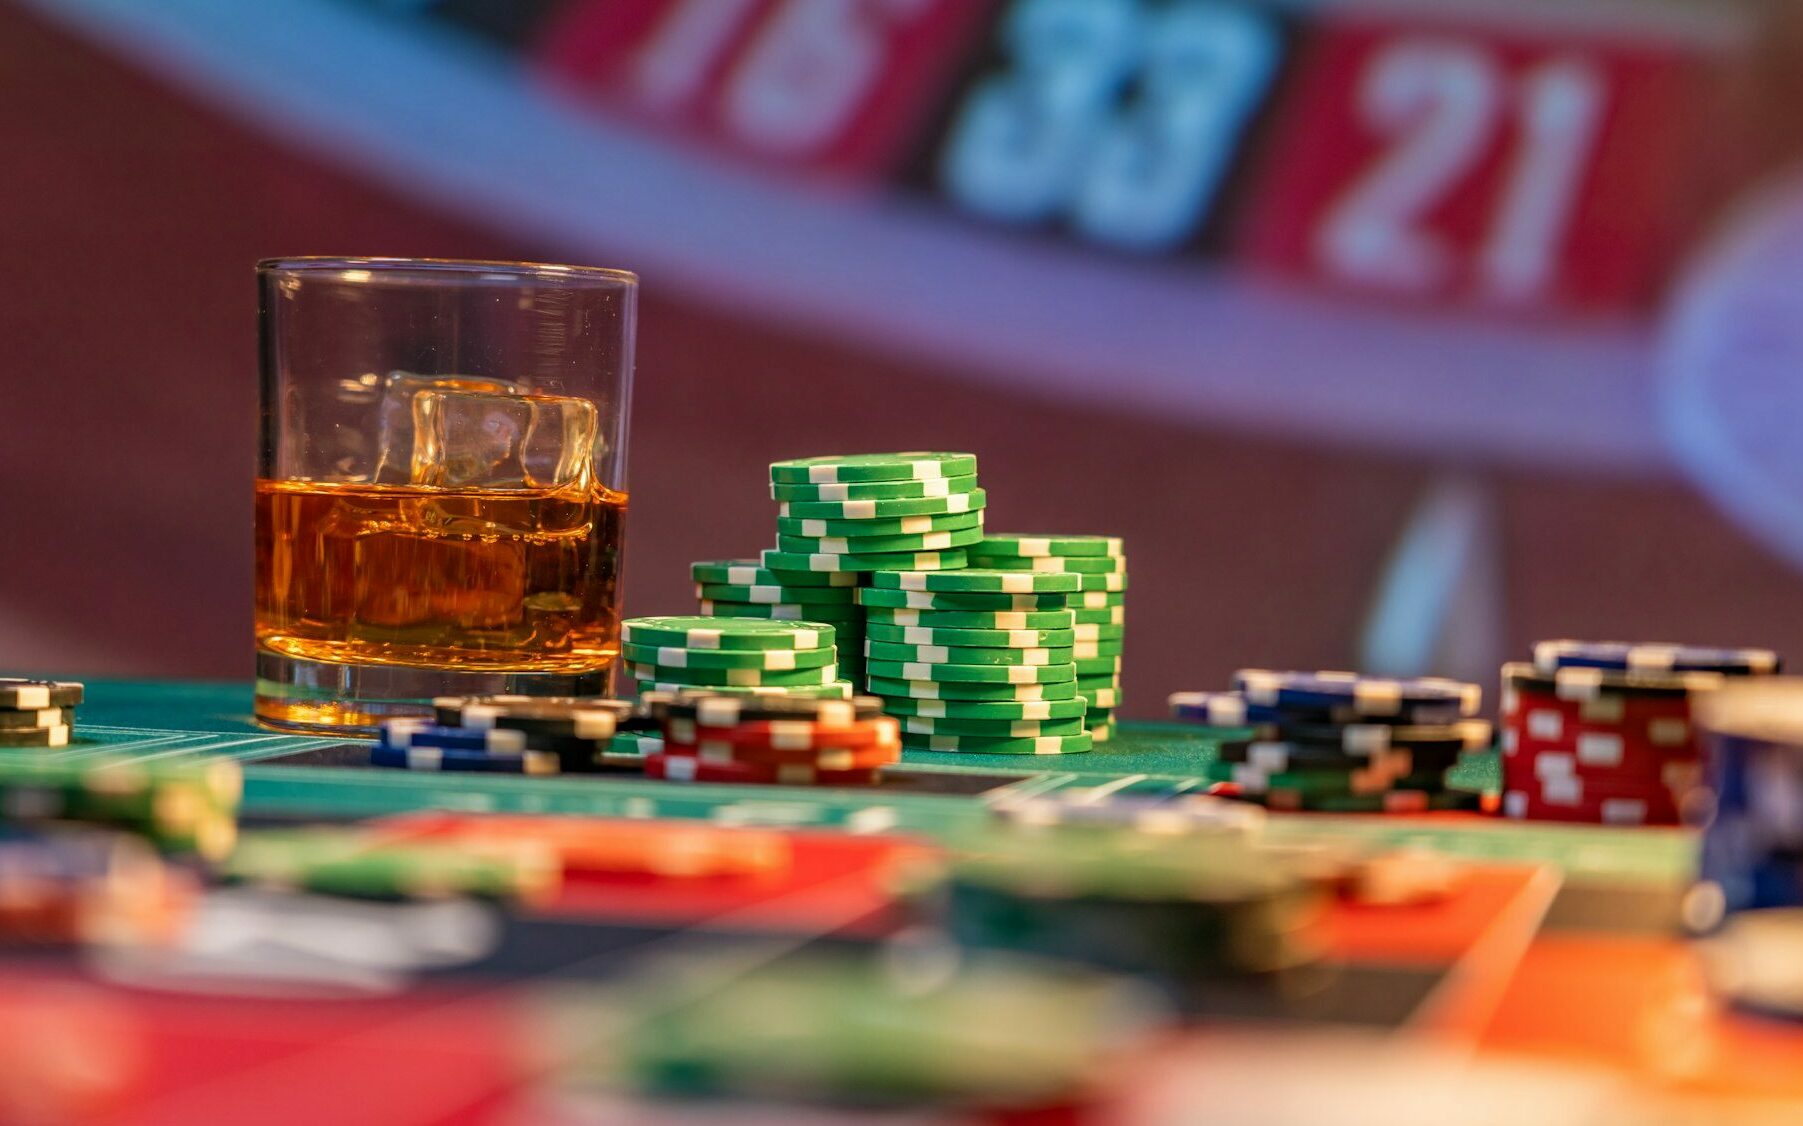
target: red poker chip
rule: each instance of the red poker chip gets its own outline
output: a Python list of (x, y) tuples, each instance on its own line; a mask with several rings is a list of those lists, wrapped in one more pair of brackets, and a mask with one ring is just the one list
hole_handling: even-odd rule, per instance
[(843, 770), (825, 769), (800, 764), (710, 763), (686, 755), (650, 754), (644, 758), (645, 775), (650, 778), (695, 783), (755, 783), (760, 784), (865, 786), (875, 784), (880, 778), (880, 768)]
[(1687, 792), (1703, 782), (1704, 764), (1698, 759), (1656, 761), (1642, 760), (1609, 767), (1585, 763), (1572, 754), (1547, 752), (1534, 755), (1519, 755), (1502, 760), (1502, 775), (1512, 783), (1517, 780), (1541, 785), (1559, 779), (1578, 779), (1588, 785), (1600, 788), (1639, 788), (1660, 787), (1673, 792)]
[(897, 742), (900, 732), (899, 723), (891, 717), (882, 716), (858, 721), (848, 725), (828, 726), (805, 721), (749, 721), (733, 726), (704, 726), (684, 717), (671, 717), (665, 724), (666, 736), (682, 743), (719, 742), (775, 750), (800, 750), (857, 748)]
[(666, 755), (680, 755), (711, 764), (743, 763), (768, 766), (797, 765), (829, 770), (870, 769), (900, 761), (901, 747), (899, 741), (862, 747), (792, 750), (704, 740), (694, 743), (681, 743), (666, 739), (663, 750)]
[(1664, 741), (1661, 736), (1676, 730), (1688, 732), (1691, 716), (1690, 699), (1683, 697), (1664, 699), (1604, 695), (1592, 700), (1567, 700), (1552, 695), (1504, 689), (1501, 714), (1502, 727), (1516, 729), (1525, 737), (1561, 739), (1568, 732), (1587, 730), (1613, 732), (1657, 742)]
[(1630, 825), (1676, 825), (1681, 823), (1677, 802), (1667, 793), (1636, 795), (1623, 794), (1604, 797), (1586, 795), (1585, 799), (1572, 803), (1550, 801), (1535, 791), (1511, 788), (1503, 793), (1500, 811), (1503, 816), (1515, 819), (1593, 824)]

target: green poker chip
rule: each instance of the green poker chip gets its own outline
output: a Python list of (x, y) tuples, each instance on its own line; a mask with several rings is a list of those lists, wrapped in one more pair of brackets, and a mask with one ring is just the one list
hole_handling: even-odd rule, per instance
[(1057, 735), (1032, 738), (989, 738), (977, 736), (947, 735), (924, 736), (904, 733), (900, 739), (904, 750), (978, 754), (1047, 755), (1080, 753), (1092, 750), (1093, 738), (1087, 731), (1069, 735)]
[(973, 719), (936, 718), (917, 716), (902, 716), (899, 721), (903, 734), (975, 737), (996, 739), (1075, 735), (1089, 730), (1086, 717), (1049, 720)]
[(986, 537), (980, 547), (981, 553), (986, 556), (1017, 557), (1120, 557), (1123, 552), (1123, 541), (1118, 537), (1095, 535), (1079, 535), (1069, 536), (1007, 533), (993, 533)]
[(830, 651), (835, 644), (836, 632), (830, 625), (801, 622), (783, 622), (749, 619), (739, 620), (709, 616), (665, 616), (627, 619), (621, 625), (621, 640), (628, 645), (657, 647), (668, 646), (686, 649), (750, 650), (777, 649)]
[(943, 628), (878, 623), (873, 620), (867, 628), (866, 635), (870, 640), (900, 645), (943, 646), (970, 649), (999, 648), (1024, 649), (1049, 649), (1068, 648), (1076, 642), (1076, 633), (1070, 629), (1027, 629)]
[(1124, 607), (1124, 594), (1118, 591), (1114, 592), (1085, 590), (1069, 597), (1067, 605), (1074, 610), (1118, 609)]
[(1018, 684), (908, 680), (894, 679), (872, 674), (867, 679), (867, 689), (872, 695), (924, 699), (988, 701), (1040, 701), (1076, 699), (1075, 681), (1041, 684)]
[(777, 586), (776, 585), (744, 586), (717, 584), (698, 584), (695, 589), (697, 597), (713, 601), (815, 605), (855, 608), (855, 588), (843, 586), (825, 587)]
[(874, 587), (860, 587), (857, 594), (859, 605), (895, 609), (997, 612), (1012, 611), (1044, 611), (1063, 610), (1067, 594), (1035, 594), (1017, 595), (974, 592), (957, 593), (891, 590)]
[(1124, 607), (1118, 605), (1096, 609), (1078, 608), (1072, 610), (1074, 624), (1082, 625), (1119, 626), (1124, 625)]
[(778, 484), (807, 484), (922, 480), (970, 476), (976, 474), (976, 456), (968, 453), (911, 451), (902, 453), (886, 454), (831, 455), (775, 462), (770, 465), (770, 480)]
[(1120, 695), (1118, 689), (1103, 689), (1099, 690), (1085, 690), (1077, 694), (1088, 704), (1091, 709), (1099, 711), (1116, 709), (1119, 705)]
[(761, 557), (766, 566), (777, 568), (792, 568), (819, 571), (891, 571), (927, 572), (935, 568), (962, 568), (965, 564), (965, 555), (960, 549), (943, 552), (852, 554), (804, 554), (765, 550)]
[(865, 604), (864, 611), (871, 626), (879, 624), (899, 628), (924, 628), (936, 630), (971, 630), (985, 632), (1028, 630), (1063, 633), (1072, 630), (1072, 612), (1065, 610), (936, 610), (896, 609)]
[(640, 756), (653, 753), (662, 753), (664, 749), (664, 739), (660, 733), (645, 731), (615, 732), (603, 748), (603, 753), (634, 755)]
[(745, 668), (706, 668), (670, 666), (627, 660), (627, 671), (640, 680), (700, 687), (768, 687), (819, 686), (838, 679), (837, 665), (832, 663), (816, 667), (790, 670)]
[(1074, 639), (1078, 641), (1118, 641), (1124, 639), (1124, 626), (1085, 623), (1073, 627)]
[(878, 520), (915, 516), (944, 516), (976, 513), (986, 508), (986, 491), (980, 488), (965, 493), (956, 493), (941, 497), (848, 500), (842, 501), (786, 501), (779, 504), (778, 518), (848, 521)]
[(1016, 595), (1068, 594), (1078, 592), (1080, 576), (1069, 574), (976, 569), (949, 571), (933, 571), (921, 569), (916, 571), (898, 570), (873, 576), (870, 584), (877, 589), (932, 593), (982, 593)]
[(894, 716), (984, 722), (1053, 722), (1085, 719), (1088, 713), (1086, 702), (1076, 697), (1056, 699), (1022, 700), (976, 700), (932, 699), (892, 696), (885, 699), (884, 710)]
[(861, 536), (856, 537), (826, 536), (821, 537), (778, 534), (777, 547), (780, 551), (805, 554), (829, 553), (864, 554), (901, 552), (941, 551), (964, 547), (981, 537), (982, 531), (977, 526), (972, 528), (912, 534)]
[(1026, 667), (1068, 665), (1074, 662), (1069, 648), (975, 648), (897, 644), (872, 640), (866, 642), (864, 650), (868, 660), (908, 663)]
[(982, 528), (983, 512), (976, 511), (937, 515), (919, 515), (864, 519), (835, 519), (780, 517), (777, 522), (777, 533), (790, 536), (860, 538), (886, 536), (921, 535), (937, 532), (966, 531)]
[(1080, 592), (1085, 593), (1093, 593), (1122, 594), (1127, 588), (1127, 579), (1123, 573), (1098, 574), (1078, 574), (1070, 572), (1059, 572), (1068, 577), (1074, 577), (1080, 579)]
[(694, 684), (643, 679), (637, 681), (639, 691), (690, 692), (700, 689), (714, 695), (756, 697), (785, 696), (807, 698), (849, 699), (856, 693), (850, 680), (839, 679), (821, 686), (698, 686)]
[(1122, 659), (1116, 655), (1090, 658), (1078, 658), (1073, 661), (1078, 679), (1100, 676), (1118, 677)]
[(816, 484), (794, 484), (772, 483), (771, 498), (781, 501), (834, 501), (872, 499), (915, 499), (940, 497), (973, 491), (977, 486), (977, 477), (973, 474), (953, 477), (896, 481), (820, 483)]
[(1074, 659), (1084, 659), (1102, 657), (1118, 657), (1123, 654), (1124, 643), (1121, 639), (1102, 641), (1080, 641), (1074, 642), (1072, 655)]
[(800, 571), (773, 571), (750, 560), (697, 561), (691, 565), (691, 574), (696, 584), (743, 586), (766, 586), (851, 587), (856, 585), (856, 576), (844, 573), (827, 573)]
[(753, 618), (791, 622), (808, 622), (836, 626), (843, 634), (847, 626), (862, 626), (863, 616), (857, 606), (844, 607), (827, 604), (749, 603), (713, 600), (702, 600), (699, 605), (700, 614), (704, 616), (735, 618)]
[(1034, 666), (930, 664), (917, 662), (895, 662), (867, 658), (866, 671), (869, 676), (902, 681), (924, 681), (940, 683), (985, 683), (1011, 685), (1029, 685), (1075, 682), (1074, 667), (1070, 664)]
[(621, 658), (642, 665), (675, 668), (704, 669), (746, 669), (781, 670), (812, 669), (835, 663), (837, 652), (835, 648), (795, 650), (791, 649), (734, 650), (694, 649), (670, 646), (648, 646), (622, 644)]
[(1033, 558), (979, 554), (974, 548), (971, 552), (974, 565), (997, 570), (1055, 573), (1107, 574), (1125, 573), (1124, 560), (1118, 557), (1055, 557)]

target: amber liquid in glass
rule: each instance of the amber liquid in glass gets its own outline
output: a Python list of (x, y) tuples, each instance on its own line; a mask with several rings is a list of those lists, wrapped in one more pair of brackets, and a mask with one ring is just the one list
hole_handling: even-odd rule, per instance
[(259, 647), (284, 656), (337, 664), (420, 666), (459, 670), (583, 673), (608, 669), (618, 653), (617, 591), (620, 578), (626, 496), (599, 487), (551, 490), (440, 489), (417, 486), (258, 480), (255, 495), (255, 631)]

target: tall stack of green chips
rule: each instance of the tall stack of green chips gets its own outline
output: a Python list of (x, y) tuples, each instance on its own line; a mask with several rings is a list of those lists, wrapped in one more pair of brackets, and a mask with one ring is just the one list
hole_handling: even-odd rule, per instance
[(1114, 537), (1087, 535), (1076, 536), (990, 534), (968, 548), (969, 565), (994, 570), (1075, 575), (1080, 589), (1069, 596), (1074, 632), (1073, 657), (1076, 668), (1077, 694), (1087, 703), (1088, 730), (1096, 743), (1112, 738), (1115, 728), (1114, 710), (1120, 705), (1126, 571), (1121, 539)]
[(755, 562), (698, 563), (693, 567), (703, 614), (824, 622), (838, 630), (840, 672), (861, 691), (864, 678), (863, 616), (855, 600), (856, 587), (871, 573), (886, 570), (930, 571), (964, 567), (963, 547), (981, 538), (985, 494), (976, 485), (976, 457), (965, 453), (911, 452), (806, 458), (774, 463), (770, 468), (772, 497), (779, 502), (777, 545)]
[(883, 698), (885, 711), (901, 718), (904, 748), (959, 753), (1054, 754), (1087, 751), (1093, 743), (1085, 723), (1086, 704), (1077, 694), (1073, 618), (1066, 599), (1078, 592), (1080, 581), (1076, 575), (973, 569), (943, 571), (877, 571), (857, 596), (867, 611), (867, 693)]
[(827, 623), (782, 620), (745, 616), (673, 616), (629, 619), (622, 623), (621, 660), (627, 671), (638, 680), (640, 690), (677, 691), (692, 687), (729, 695), (766, 696), (778, 695), (841, 698), (852, 696), (852, 685), (839, 675), (835, 627)]

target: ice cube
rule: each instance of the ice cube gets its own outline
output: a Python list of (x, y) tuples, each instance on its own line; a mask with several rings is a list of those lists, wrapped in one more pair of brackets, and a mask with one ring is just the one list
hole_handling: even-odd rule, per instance
[(586, 489), (591, 486), (599, 420), (594, 402), (582, 398), (480, 391), (435, 389), (416, 392), (413, 403), (413, 448), (410, 477), (412, 484), (455, 489)]
[(415, 401), (420, 391), (435, 390), (518, 393), (524, 390), (521, 386), (502, 379), (460, 374), (423, 375), (395, 369), (385, 376), (377, 409), (377, 429), (378, 451), (374, 482), (385, 484), (406, 484), (412, 480), (412, 460), (414, 455)]

